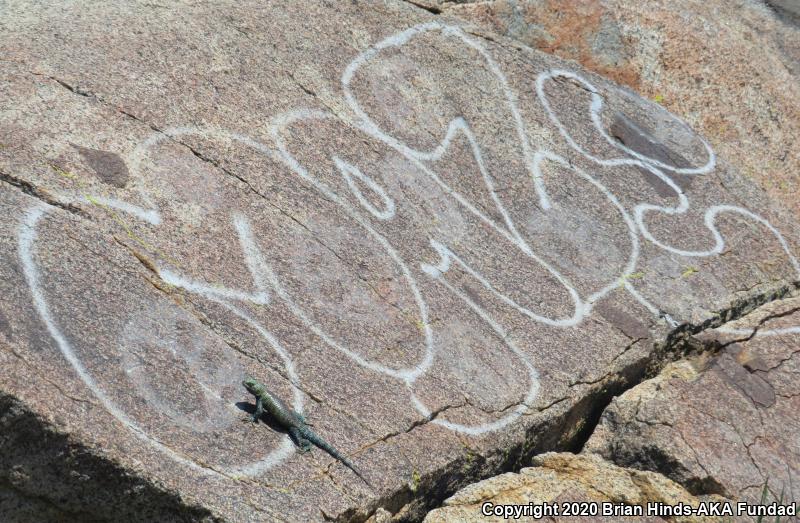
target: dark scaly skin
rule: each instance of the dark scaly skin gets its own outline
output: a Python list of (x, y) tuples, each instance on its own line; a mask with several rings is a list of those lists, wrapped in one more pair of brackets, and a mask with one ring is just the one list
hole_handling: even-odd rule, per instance
[(256, 397), (256, 411), (251, 420), (256, 423), (266, 410), (277, 423), (288, 431), (290, 436), (302, 453), (308, 452), (315, 445), (326, 452), (346, 466), (367, 484), (371, 485), (346, 457), (342, 455), (332, 446), (311, 430), (305, 417), (291, 409), (281, 400), (270, 393), (263, 384), (253, 378), (247, 378), (242, 383), (247, 390)]

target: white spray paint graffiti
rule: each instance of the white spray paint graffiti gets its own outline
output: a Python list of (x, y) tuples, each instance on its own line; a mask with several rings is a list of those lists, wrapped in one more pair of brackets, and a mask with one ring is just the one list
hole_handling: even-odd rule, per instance
[(36, 237), (36, 229), (41, 220), (50, 210), (44, 206), (37, 206), (27, 212), (20, 226), (18, 237), (19, 255), (24, 275), (32, 296), (34, 306), (42, 321), (63, 355), (81, 379), (90, 389), (110, 413), (139, 437), (178, 462), (204, 472), (209, 471), (193, 461), (169, 447), (145, 432), (126, 414), (120, 410), (97, 383), (85, 367), (61, 331), (52, 315), (43, 290), (40, 283), (41, 279), (38, 269), (34, 261), (34, 245)]
[[(535, 92), (551, 122), (574, 151), (600, 166), (636, 166), (647, 170), (674, 191), (679, 203), (672, 207), (638, 203), (630, 214), (614, 194), (598, 180), (550, 150), (532, 148), (516, 97), (499, 65), (479, 42), (467, 36), (460, 28), (434, 22), (416, 26), (381, 41), (355, 58), (346, 68), (341, 79), (345, 99), (356, 118), (348, 124), (389, 147), (436, 184), (441, 190), (512, 246), (520, 257), (542, 268), (560, 284), (571, 301), (572, 314), (553, 318), (530, 310), (506, 294), (458, 254), (458, 249), (445, 238), (428, 238), (439, 259), (434, 265), (417, 259), (410, 265), (370, 221), (391, 222), (396, 216), (398, 203), (376, 179), (336, 155), (330, 158), (361, 209), (312, 174), (289, 150), (284, 135), (293, 124), (334, 118), (330, 113), (301, 109), (275, 116), (269, 129), (274, 148), (247, 136), (217, 128), (178, 127), (157, 133), (140, 143), (127, 159), (135, 179), (154, 148), (167, 140), (189, 135), (240, 144), (281, 163), (341, 209), (385, 253), (402, 276), (402, 282), (411, 293), (421, 321), (424, 354), (413, 366), (394, 368), (366, 358), (324, 330), (299, 303), (295, 302), (263, 255), (250, 221), (242, 213), (230, 216), (253, 284), (253, 290), (232, 289), (187, 276), (165, 265), (159, 267), (159, 276), (167, 283), (220, 305), (254, 329), (280, 358), (293, 389), (292, 407), (302, 413), (304, 400), (294, 361), (275, 336), (238, 305), (244, 303), (267, 306), (279, 299), (313, 333), (327, 345), (365, 369), (400, 381), (408, 389), (412, 405), (426, 418), (432, 412), (415, 393), (415, 382), (431, 369), (436, 354), (423, 283), (441, 285), (459, 299), (491, 329), (526, 369), (527, 389), (520, 404), (493, 421), (468, 427), (437, 416), (432, 422), (457, 432), (474, 435), (495, 431), (514, 422), (532, 406), (540, 390), (539, 374), (529, 356), (514, 343), (497, 320), (463, 291), (453, 285), (446, 277), (455, 265), (491, 295), (530, 320), (562, 329), (578, 326), (592, 311), (594, 304), (621, 286), (656, 317), (663, 314), (635, 288), (630, 280), (640, 256), (640, 236), (661, 249), (682, 256), (705, 257), (721, 254), (726, 244), (714, 221), (720, 213), (734, 213), (763, 225), (774, 235), (794, 268), (800, 275), (800, 266), (780, 232), (765, 219), (741, 207), (718, 205), (707, 208), (703, 222), (715, 241), (711, 248), (697, 251), (682, 250), (659, 241), (647, 230), (646, 213), (683, 214), (689, 209), (689, 198), (665, 171), (687, 175), (701, 175), (713, 171), (716, 161), (710, 146), (700, 138), (709, 158), (701, 167), (678, 168), (646, 156), (615, 141), (606, 132), (600, 119), (604, 99), (595, 87), (572, 71), (550, 70), (537, 76)], [(582, 297), (573, 283), (531, 248), (500, 199), (479, 142), (468, 121), (461, 116), (451, 119), (441, 142), (429, 152), (418, 150), (380, 128), (361, 106), (351, 88), (354, 78), (385, 50), (398, 49), (424, 34), (437, 34), (454, 40), (477, 53), (497, 82), (506, 105), (541, 209), (546, 213), (554, 207), (544, 182), (542, 167), (548, 162), (570, 171), (595, 187), (618, 213), (627, 230), (629, 254), (618, 276)], [(148, 434), (115, 405), (78, 358), (49, 310), (33, 254), (37, 226), (47, 211), (38, 206), (27, 213), (19, 229), (19, 255), (36, 310), (67, 361), (113, 416), (139, 437), (178, 462), (203, 471), (210, 471)], [(597, 132), (624, 156), (603, 160), (582, 149), (559, 119), (547, 98), (546, 83), (556, 78), (566, 78), (583, 86), (591, 95), (589, 115)], [(447, 183), (429, 165), (443, 158), (459, 135), (466, 139), (500, 223), (495, 220)], [(287, 438), (260, 461), (210, 473), (257, 476), (288, 457), (294, 449)], [(111, 198), (94, 196), (94, 200), (155, 226), (161, 225), (162, 215), (146, 194), (141, 194), (149, 209)], [(142, 394), (158, 409), (174, 420), (179, 416), (146, 391)], [(212, 398), (220, 381), (208, 375), (202, 380)], [(800, 326), (763, 332), (758, 335), (797, 333)], [(411, 267), (416, 267), (430, 279), (424, 282), (417, 281)], [(187, 351), (175, 342), (168, 350)], [(195, 368), (195, 375), (204, 375), (203, 368)], [(362, 186), (375, 196), (370, 198), (362, 190)]]
[[(364, 208), (368, 210), (372, 215), (381, 220), (389, 220), (395, 216), (395, 203), (386, 193), (382, 187), (369, 177), (365, 175), (356, 167), (344, 161), (337, 157), (334, 157), (334, 161), (350, 189)], [(354, 178), (358, 179), (364, 183), (374, 192), (380, 197), (384, 205), (384, 210), (377, 209), (363, 194), (356, 184)]]
[[(238, 389), (244, 370), (230, 351), (214, 351), (206, 338), (193, 330), (193, 324), (182, 309), (177, 309), (164, 303), (158, 303), (154, 307), (134, 310), (128, 320), (120, 338), (120, 357), (125, 374), (138, 392), (152, 407), (172, 420), (178, 425), (196, 432), (208, 432), (223, 429), (235, 421), (230, 415), (235, 408), (219, 394), (222, 389)], [(157, 369), (152, 368), (153, 352), (165, 353), (170, 365), (182, 372), (187, 372), (194, 377), (195, 388), (193, 394), (187, 394), (183, 383), (175, 383), (177, 389), (173, 395), (162, 397), (152, 382), (158, 379)], [(181, 411), (179, 404), (190, 402), (185, 410)]]
[(148, 223), (156, 226), (161, 224), (161, 217), (159, 211), (152, 209), (145, 209), (139, 206), (134, 205), (127, 202), (111, 198), (100, 196), (93, 196), (91, 204), (95, 202), (105, 206), (117, 209), (122, 211)]
[[(704, 214), (704, 224), (714, 237), (714, 247), (703, 251), (690, 251), (677, 248), (662, 243), (651, 234), (644, 221), (645, 213), (652, 211), (673, 215), (685, 213), (689, 208), (689, 200), (680, 187), (660, 169), (668, 170), (680, 174), (704, 174), (712, 171), (716, 163), (716, 156), (708, 143), (699, 136), (708, 155), (707, 164), (696, 168), (677, 168), (640, 154), (611, 138), (606, 132), (600, 120), (600, 115), (603, 105), (603, 100), (594, 86), (576, 74), (568, 71), (554, 70), (539, 74), (536, 84), (536, 92), (549, 117), (572, 148), (586, 158), (604, 166), (634, 165), (648, 170), (671, 188), (678, 197), (679, 203), (675, 208), (642, 203), (634, 207), (634, 215), (637, 228), (644, 238), (665, 251), (688, 257), (706, 257), (721, 254), (726, 244), (715, 224), (715, 217), (722, 212), (736, 213), (749, 218), (763, 225), (775, 236), (797, 274), (800, 275), (800, 265), (780, 232), (765, 219), (744, 208), (728, 205), (718, 205), (709, 207)], [(550, 105), (544, 90), (545, 82), (556, 77), (563, 77), (576, 81), (591, 92), (590, 116), (596, 131), (609, 143), (635, 158), (600, 159), (584, 150), (573, 138), (561, 122)], [(635, 290), (630, 281), (625, 281), (625, 288), (652, 312), (658, 310)], [(688, 126), (669, 113), (670, 117), (674, 118), (688, 129)]]

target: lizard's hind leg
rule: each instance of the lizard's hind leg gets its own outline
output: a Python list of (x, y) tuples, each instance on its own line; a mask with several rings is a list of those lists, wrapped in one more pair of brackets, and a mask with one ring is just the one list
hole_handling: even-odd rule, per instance
[(298, 428), (294, 427), (289, 427), (289, 434), (291, 438), (301, 453), (305, 453), (312, 449), (313, 446), (311, 442), (302, 436), (302, 435)]

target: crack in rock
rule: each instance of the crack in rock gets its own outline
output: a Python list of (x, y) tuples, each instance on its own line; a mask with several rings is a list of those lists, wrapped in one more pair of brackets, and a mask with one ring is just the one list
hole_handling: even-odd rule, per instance
[(83, 210), (71, 203), (62, 202), (58, 200), (44, 189), (22, 179), (0, 170), (0, 181), (8, 184), (26, 194), (35, 198), (49, 206), (57, 207), (61, 209), (87, 219), (91, 218)]

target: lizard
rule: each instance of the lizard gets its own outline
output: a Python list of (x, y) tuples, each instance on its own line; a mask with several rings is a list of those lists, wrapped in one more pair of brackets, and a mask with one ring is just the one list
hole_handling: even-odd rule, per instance
[(252, 422), (257, 423), (266, 410), (279, 425), (287, 430), (292, 440), (302, 453), (310, 451), (312, 444), (325, 451), (352, 471), (368, 485), (372, 486), (366, 478), (357, 470), (353, 464), (336, 449), (317, 434), (310, 428), (310, 424), (303, 415), (290, 408), (279, 398), (270, 393), (264, 384), (249, 376), (242, 383), (245, 388), (256, 397), (256, 410), (252, 417)]

